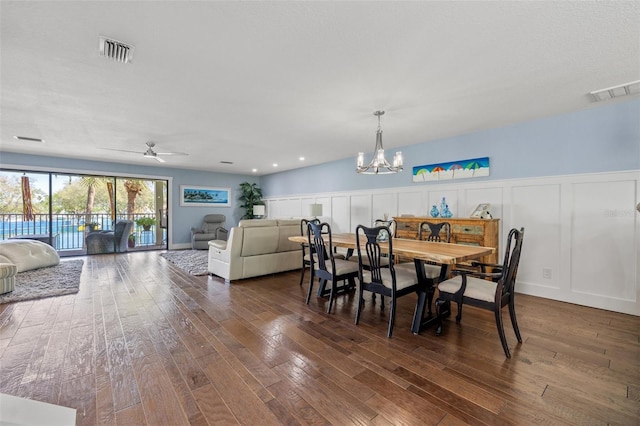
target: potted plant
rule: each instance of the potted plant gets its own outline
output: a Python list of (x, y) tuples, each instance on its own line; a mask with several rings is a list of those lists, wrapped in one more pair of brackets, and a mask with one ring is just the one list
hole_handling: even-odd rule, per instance
[(242, 203), (240, 207), (246, 209), (245, 214), (241, 219), (254, 219), (255, 217), (253, 210), (254, 205), (263, 205), (262, 198), (262, 191), (260, 187), (255, 183), (244, 182), (240, 184), (240, 190), (241, 194), (238, 200)]
[(88, 231), (89, 232), (93, 232), (99, 230), (100, 226), (101, 225), (97, 222), (90, 222), (85, 224), (85, 226)]
[(146, 231), (150, 230), (150, 227), (156, 224), (156, 219), (151, 217), (143, 217), (136, 219), (135, 222), (137, 225), (142, 227), (144, 231)]
[(135, 234), (130, 234), (128, 237), (127, 246), (130, 248), (134, 248), (135, 246)]

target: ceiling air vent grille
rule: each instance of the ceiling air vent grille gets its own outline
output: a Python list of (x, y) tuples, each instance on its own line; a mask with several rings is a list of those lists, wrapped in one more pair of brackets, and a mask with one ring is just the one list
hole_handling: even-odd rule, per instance
[(638, 80), (611, 87), (590, 92), (589, 94), (591, 97), (592, 101), (597, 102), (608, 100), (619, 97), (636, 94), (640, 93), (640, 80)]
[(131, 45), (128, 45), (119, 41), (105, 37), (100, 37), (100, 55), (106, 57), (118, 62), (127, 63), (132, 62), (133, 54), (135, 47)]

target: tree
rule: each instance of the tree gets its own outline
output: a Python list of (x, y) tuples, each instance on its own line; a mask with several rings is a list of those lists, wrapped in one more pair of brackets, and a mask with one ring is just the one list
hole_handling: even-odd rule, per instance
[(125, 180), (124, 185), (127, 195), (127, 214), (129, 220), (133, 220), (136, 206), (136, 197), (144, 191), (145, 186), (145, 182), (140, 180), (134, 179), (129, 180)]
[(110, 179), (105, 177), (91, 176), (82, 176), (80, 180), (80, 185), (87, 189), (87, 195), (85, 209), (85, 223), (90, 223), (95, 200), (96, 192), (96, 186), (102, 184), (106, 184)]
[[(22, 202), (21, 179), (18, 174), (12, 174), (10, 175), (0, 175), (0, 213), (13, 214), (22, 213), (23, 207)], [(46, 193), (40, 189), (32, 186), (31, 191), (32, 204), (34, 213), (48, 213), (48, 199)]]

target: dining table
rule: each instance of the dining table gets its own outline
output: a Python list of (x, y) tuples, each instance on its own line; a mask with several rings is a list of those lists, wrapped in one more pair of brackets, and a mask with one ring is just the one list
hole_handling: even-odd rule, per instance
[[(393, 257), (413, 258), (418, 279), (422, 285), (418, 295), (411, 331), (416, 334), (434, 323), (436, 319), (432, 314), (431, 306), (436, 287), (425, 275), (424, 261), (441, 265), (440, 281), (446, 278), (455, 265), (478, 259), (495, 252), (495, 248), (473, 245), (457, 244), (399, 238), (393, 238), (392, 245)], [(347, 249), (347, 258), (351, 257), (356, 248), (356, 233), (336, 233), (331, 235), (331, 242), (333, 246)], [(308, 243), (308, 236), (289, 236), (290, 241), (302, 243)], [(389, 252), (389, 245), (388, 241), (379, 241), (382, 252)], [(424, 315), (428, 307), (428, 314), (426, 319)], [(328, 234), (325, 238), (329, 238)]]

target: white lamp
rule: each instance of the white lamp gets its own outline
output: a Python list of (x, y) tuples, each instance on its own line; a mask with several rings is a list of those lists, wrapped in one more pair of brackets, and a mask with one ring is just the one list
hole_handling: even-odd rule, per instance
[(310, 216), (314, 216), (314, 218), (317, 218), (318, 216), (322, 216), (323, 212), (323, 205), (321, 204), (315, 204), (315, 203), (309, 205), (309, 212)]
[(263, 205), (254, 205), (253, 208), (253, 212), (254, 218), (262, 219), (265, 215), (265, 206)]

